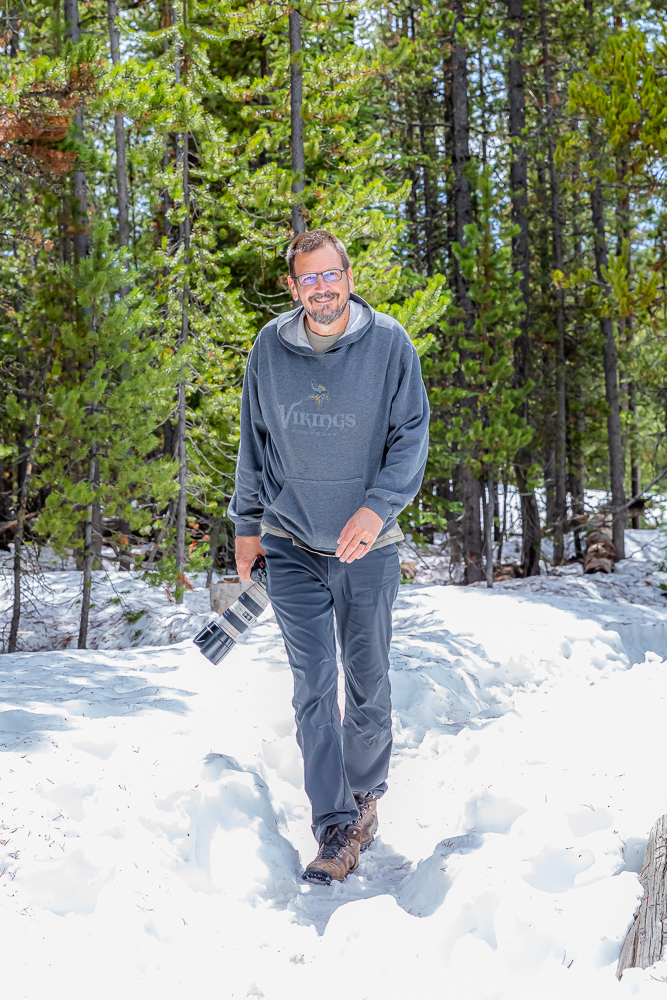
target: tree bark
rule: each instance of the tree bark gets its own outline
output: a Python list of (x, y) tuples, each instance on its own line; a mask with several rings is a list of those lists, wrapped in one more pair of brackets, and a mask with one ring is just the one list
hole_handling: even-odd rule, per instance
[[(637, 387), (634, 379), (630, 378), (627, 383), (627, 407), (626, 435), (629, 440), (631, 496), (638, 496), (641, 492), (641, 469), (638, 436)], [(629, 281), (632, 270), (630, 195), (629, 186), (624, 185), (628, 168), (627, 163), (623, 157), (619, 157), (617, 168), (617, 180), (619, 195), (617, 204), (618, 236), (617, 255), (622, 255), (624, 248), (624, 241), (628, 242), (628, 252), (627, 273)], [(625, 330), (626, 347), (629, 351), (633, 336), (633, 325), (631, 315), (619, 320), (619, 328)], [(631, 520), (633, 528), (641, 528), (641, 515), (633, 512)]]
[[(177, 603), (182, 603), (185, 583), (186, 552), (187, 490), (186, 402), (187, 381), (184, 376), (178, 384), (177, 397), (176, 453), (178, 463), (178, 483), (179, 489), (176, 514), (176, 553), (177, 583), (175, 598)], [(179, 153), (182, 158), (182, 180), (185, 215), (180, 234), (182, 240), (186, 275), (181, 295), (181, 326), (178, 348), (183, 351), (187, 343), (189, 332), (189, 304), (190, 292), (187, 274), (187, 268), (190, 262), (190, 198), (189, 175), (189, 135), (186, 131), (182, 137)], [(177, 82), (180, 82), (181, 74), (180, 56), (177, 51), (175, 63)], [(187, 10), (184, 0), (183, 15)]]
[[(520, 58), (523, 48), (523, 0), (508, 0), (507, 8), (512, 48), (508, 66), (509, 134), (512, 141), (512, 157), (510, 169), (510, 180), (512, 207), (512, 222), (520, 230), (512, 242), (512, 254), (515, 267), (520, 274), (520, 286), (525, 312), (520, 324), (520, 333), (515, 342), (514, 366), (516, 387), (524, 385), (529, 377), (530, 362), (529, 339), (530, 307), (530, 264), (528, 218), (527, 149), (525, 139), (525, 100), (524, 71)], [(533, 490), (528, 488), (528, 472), (533, 463), (530, 448), (524, 447), (517, 455), (515, 461), (515, 475), (521, 499), (522, 529), (522, 571), (524, 576), (539, 575), (539, 562), (541, 535), (539, 516)], [(521, 415), (528, 421), (528, 400), (521, 405)]]
[(295, 235), (303, 233), (306, 227), (303, 211), (303, 202), (299, 197), (305, 189), (305, 162), (303, 136), (303, 121), (302, 116), (303, 84), (301, 24), (301, 15), (298, 10), (291, 10), (289, 14), (290, 72), (291, 148), (291, 167), (293, 176), (292, 191), (294, 198), (291, 215), (292, 229)]
[(491, 589), (493, 586), (493, 559), (494, 537), (494, 486), (493, 475), (488, 475), (487, 488), (488, 494), (485, 504), (485, 571), (487, 588)]
[(480, 501), (482, 497), (479, 480), (473, 476), (467, 464), (463, 462), (459, 470), (460, 496), (464, 511), (462, 522), (463, 535), (462, 544), (464, 563), (464, 580), (466, 584), (480, 581), (484, 579), (484, 572), (482, 562), (482, 554), (483, 540), (480, 516)]
[(51, 362), (55, 334), (54, 330), (41, 382), (41, 397), (37, 409), (33, 431), (24, 475), (20, 490), (17, 514), (17, 522), (14, 541), (13, 580), (13, 604), (7, 652), (11, 653), (16, 651), (21, 609), (21, 570), (22, 562), (21, 558), (28, 498), (33, 466), (39, 439), (41, 424), (41, 413), (46, 386), (46, 380)]
[(583, 551), (581, 535), (584, 521), (584, 497), (583, 486), (585, 469), (583, 452), (581, 445), (584, 430), (582, 413), (583, 405), (583, 393), (580, 385), (575, 385), (575, 395), (572, 401), (577, 408), (574, 416), (571, 411), (571, 403), (568, 407), (567, 433), (568, 485), (571, 498), (572, 520), (571, 524), (574, 537), (575, 555), (577, 559), (583, 559)]
[[(612, 318), (602, 316), (600, 323), (603, 345), (603, 364), (605, 380), (605, 397), (608, 409), (607, 421), (610, 479), (612, 498), (612, 539), (614, 544), (616, 561), (625, 558), (624, 545), (624, 533), (627, 514), (623, 482), (623, 455), (618, 386), (617, 357)], [(607, 246), (604, 219), (604, 205), (601, 181), (597, 178), (590, 195), (591, 216), (594, 234), (594, 251), (597, 279), (603, 291), (608, 291), (608, 286), (602, 275), (602, 269), (606, 268), (608, 261)], [(589, 57), (595, 53), (595, 34), (594, 11), (592, 0), (584, 0), (584, 7), (588, 15), (589, 28), (587, 50)], [(592, 159), (595, 163), (599, 157), (599, 139), (591, 129), (589, 136), (592, 149)]]
[[(80, 170), (75, 170), (73, 176), (74, 192), (73, 216), (72, 220), (74, 253), (77, 260), (82, 260), (88, 255), (89, 249), (87, 199), (87, 190), (85, 172)], [(64, 0), (65, 30), (65, 36), (75, 44), (80, 40), (80, 29), (78, 0)], [(80, 105), (76, 110), (74, 117), (74, 124), (77, 137), (81, 142), (83, 138), (83, 110)]]
[[(123, 114), (115, 114), (114, 119), (114, 126), (116, 157), (116, 173), (118, 220), (118, 239), (119, 247), (128, 247), (130, 231), (129, 216), (129, 203), (125, 131)], [(116, 0), (107, 0), (107, 15), (111, 58), (115, 67), (120, 64), (120, 37), (117, 25), (117, 7)], [(119, 557), (119, 570), (130, 571), (132, 563), (128, 543), (121, 546)], [(130, 529), (130, 521), (122, 520), (120, 526), (122, 536), (129, 539)], [(130, 285), (119, 288), (119, 293), (122, 299), (129, 294)]]
[(221, 517), (216, 517), (213, 521), (210, 532), (210, 549), (211, 563), (207, 571), (206, 586), (210, 590), (215, 569), (216, 558), (218, 545), (221, 529)]
[[(472, 194), (468, 172), (470, 163), (467, 58), (467, 49), (455, 32), (450, 61), (451, 97), (451, 185), (449, 194), (453, 205), (453, 240), (463, 247), (466, 243), (465, 227), (473, 223)], [(458, 467), (456, 474), (459, 483), (460, 497), (464, 510), (460, 524), (461, 544), (465, 569), (465, 584), (484, 579), (482, 561), (482, 533), (480, 519), (480, 481), (473, 476), (464, 459)], [(469, 294), (469, 284), (455, 255), (453, 259), (455, 298), (462, 315), (463, 338), (471, 338), (475, 319), (474, 306)], [(463, 22), (463, 8), (460, 0), (456, 0), (454, 7), (456, 18), (454, 29)], [(457, 375), (458, 385), (464, 389), (469, 388), (461, 366)], [(475, 417), (475, 400), (471, 398), (465, 402)], [(466, 350), (459, 348), (461, 363), (465, 360)]]
[[(116, 155), (116, 172), (118, 207), (118, 239), (120, 248), (129, 246), (130, 227), (129, 220), (129, 202), (126, 153), (126, 140), (123, 114), (115, 114), (114, 119), (114, 124)], [(107, 12), (111, 58), (115, 67), (120, 64), (120, 40), (119, 31), (116, 23), (117, 13), (116, 0), (107, 0)], [(128, 293), (129, 288), (124, 288), (120, 290), (123, 296)]]
[(9, 54), (11, 59), (17, 58), (19, 50), (18, 12), (16, 8), (12, 8), (9, 12), (8, 19), (8, 25), (10, 33), (9, 44)]
[[(612, 500), (612, 536), (616, 562), (625, 558), (624, 545), (624, 533), (627, 515), (625, 506), (623, 453), (618, 384), (617, 355), (613, 323), (610, 317), (602, 316), (599, 321), (603, 342), (603, 363), (605, 382), (605, 397), (607, 405), (607, 425), (610, 477)], [(608, 285), (603, 275), (608, 263), (607, 243), (605, 230), (603, 197), (601, 181), (597, 178), (590, 195), (591, 213), (594, 236), (594, 251), (597, 279), (603, 291), (608, 291)]]
[[(93, 535), (94, 504), (92, 500), (87, 506), (87, 514), (84, 526), (83, 570), (82, 593), (82, 603), (78, 644), (79, 649), (86, 649), (91, 601), (92, 573), (94, 557)], [(91, 447), (89, 470), (89, 484), (92, 490), (98, 479), (97, 445), (94, 441)]]
[(424, 110), (425, 94), (417, 94), (420, 138), (420, 145), (422, 156), (422, 171), (424, 202), (424, 246), (425, 268), (427, 277), (433, 277), (434, 271), (434, 258), (433, 235), (435, 215), (430, 166), (431, 152), (430, 145), (427, 140), (425, 132)]
[[(636, 389), (634, 381), (630, 381), (628, 388), (629, 402), (629, 413), (631, 420), (630, 458), (631, 466), (631, 496), (637, 496), (641, 494), (641, 464), (638, 440), (638, 414), (636, 398)], [(641, 529), (641, 514), (633, 513), (631, 519), (633, 529)]]
[[(554, 446), (554, 520), (553, 565), (561, 565), (564, 557), (564, 533), (566, 518), (566, 387), (564, 292), (560, 287), (555, 290), (557, 310), (555, 314), (557, 335), (556, 354), (556, 422)], [(547, 140), (554, 265), (556, 270), (563, 271), (563, 252), (560, 195), (554, 157), (553, 87), (548, 42), (545, 0), (540, 0), (540, 16), (542, 43), (544, 88), (548, 131)]]

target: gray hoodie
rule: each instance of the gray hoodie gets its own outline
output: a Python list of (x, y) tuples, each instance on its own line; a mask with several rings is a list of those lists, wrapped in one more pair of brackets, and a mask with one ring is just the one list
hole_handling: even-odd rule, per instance
[(323, 353), (317, 354), (310, 346), (304, 330), (304, 315), (302, 306), (271, 321), (261, 331), (249, 356), (244, 381), (241, 414), (241, 435), (234, 494), (227, 510), (239, 536), (254, 536), (271, 527), (294, 537), (316, 551), (331, 555), (344, 524), (362, 506), (373, 509), (383, 520), (382, 536), (395, 527), (396, 518), (420, 489), (427, 457), (429, 412), (418, 355), (405, 330), (391, 317), (374, 311), (363, 299), (353, 294), (350, 301), (350, 318), (344, 335)]

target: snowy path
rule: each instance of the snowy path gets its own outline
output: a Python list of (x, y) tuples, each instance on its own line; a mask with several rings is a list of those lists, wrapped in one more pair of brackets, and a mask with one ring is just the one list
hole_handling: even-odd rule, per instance
[[(487, 592), (476, 588), (402, 587), (396, 606), (392, 680), (395, 708), (395, 744), (389, 793), (380, 804), (380, 840), (364, 857), (360, 875), (327, 889), (300, 883), (299, 872), (314, 852), (291, 707), (291, 677), (275, 622), (260, 623), (217, 669), (186, 641), (167, 647), (25, 653), (0, 659), (0, 927), (3, 943), (3, 995), (9, 999), (88, 998), (264, 997), (273, 1000), (354, 996), (398, 1000), (415, 992), (475, 998), (665, 996), (667, 963), (615, 980), (615, 963), (639, 893), (638, 875), (649, 826), (667, 807), (663, 738), (667, 700), (667, 622), (655, 581), (647, 604), (632, 604), (597, 578), (588, 578), (585, 591), (563, 589), (559, 580)], [(652, 565), (628, 570), (646, 577)]]

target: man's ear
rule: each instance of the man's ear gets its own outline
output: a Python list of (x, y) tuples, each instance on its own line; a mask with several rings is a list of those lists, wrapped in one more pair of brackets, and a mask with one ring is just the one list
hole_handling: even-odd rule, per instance
[(348, 278), (350, 291), (352, 292), (354, 289), (354, 280), (351, 267), (348, 267), (346, 271)]
[(299, 298), (297, 289), (296, 284), (294, 280), (291, 276), (287, 276), (287, 281), (293, 297), (294, 301), (299, 301)]

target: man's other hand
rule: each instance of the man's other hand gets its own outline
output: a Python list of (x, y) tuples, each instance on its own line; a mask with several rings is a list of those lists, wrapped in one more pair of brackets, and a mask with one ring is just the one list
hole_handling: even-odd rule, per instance
[(265, 555), (265, 552), (260, 543), (260, 536), (238, 537), (237, 535), (235, 543), (235, 551), (237, 570), (239, 576), (241, 580), (251, 580), (250, 573), (254, 562), (258, 555)]
[(344, 527), (338, 539), (338, 547), (335, 554), (342, 563), (349, 563), (364, 556), (374, 543), (383, 525), (383, 519), (368, 507), (361, 507), (349, 520)]

